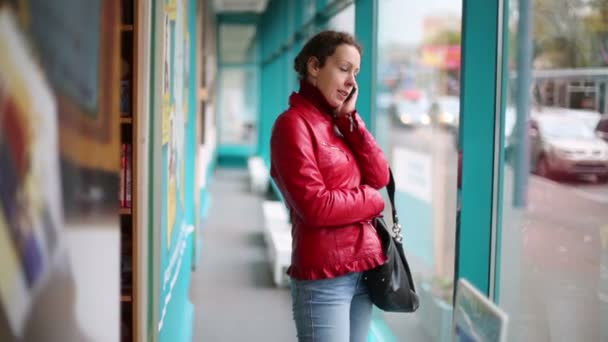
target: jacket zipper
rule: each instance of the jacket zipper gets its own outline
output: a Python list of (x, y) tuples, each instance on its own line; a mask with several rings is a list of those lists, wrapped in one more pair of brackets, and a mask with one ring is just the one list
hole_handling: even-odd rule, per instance
[(338, 147), (327, 144), (329, 143), (323, 142), (322, 141), (322, 145), (329, 148), (340, 151), (347, 159), (347, 161), (350, 161), (348, 154)]

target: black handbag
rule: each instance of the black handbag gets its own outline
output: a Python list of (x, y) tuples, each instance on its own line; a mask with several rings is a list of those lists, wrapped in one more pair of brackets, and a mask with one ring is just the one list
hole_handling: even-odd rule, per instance
[(390, 179), (387, 190), (391, 204), (393, 223), (392, 230), (394, 237), (390, 233), (387, 223), (381, 216), (374, 219), (373, 224), (379, 235), (385, 253), (387, 257), (386, 263), (375, 268), (364, 272), (363, 278), (369, 290), (369, 294), (372, 302), (379, 308), (385, 311), (392, 312), (413, 312), (417, 310), (419, 306), (419, 299), (415, 289), (411, 272), (403, 250), (401, 231), (394, 202), (395, 184), (392, 172), (389, 168)]

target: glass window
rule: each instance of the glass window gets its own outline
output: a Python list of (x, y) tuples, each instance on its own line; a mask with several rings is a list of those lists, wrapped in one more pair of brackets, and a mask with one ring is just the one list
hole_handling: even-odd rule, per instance
[[(400, 340), (414, 340), (419, 341), (448, 339), (452, 316), (452, 298), (455, 256), (455, 234), (457, 199), (457, 168), (458, 162), (457, 143), (460, 99), (461, 1), (437, 0), (420, 2), (395, 0), (379, 1), (378, 36), (377, 94), (375, 120), (375, 134), (388, 158), (394, 173), (397, 187), (396, 199), (400, 220), (403, 227), (406, 254), (411, 261), (421, 299), (420, 310), (408, 320), (402, 315), (385, 314), (388, 324)], [(388, 210), (384, 215), (390, 217)]]
[(254, 146), (257, 135), (257, 91), (257, 73), (255, 68), (236, 67), (234, 68), (223, 68), (220, 72), (220, 93), (221, 97), (220, 104), (220, 129), (219, 140), (220, 144), (231, 145), (247, 145)]
[(498, 301), (510, 316), (509, 340), (514, 341), (608, 341), (608, 198), (608, 144), (594, 132), (603, 113), (607, 111), (608, 60), (606, 56), (608, 31), (606, 17), (608, 2), (569, 0), (552, 1), (532, 0), (527, 1), (509, 1), (508, 48), (507, 98), (504, 127), (506, 160), (501, 171), (503, 191), (501, 198), (502, 213)]
[(334, 30), (340, 31), (347, 32), (353, 35), (355, 34), (355, 4), (353, 3), (337, 14), (329, 20), (328, 24), (328, 28)]

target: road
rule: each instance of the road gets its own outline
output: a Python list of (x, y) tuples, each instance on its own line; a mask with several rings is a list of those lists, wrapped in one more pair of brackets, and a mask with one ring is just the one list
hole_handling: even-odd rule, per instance
[[(608, 320), (608, 302), (597, 298), (608, 298), (608, 207), (608, 184), (598, 184), (593, 178), (559, 182), (530, 175), (528, 181), (527, 202), (524, 208), (512, 207), (513, 177), (511, 168), (508, 164), (503, 169), (504, 192), (502, 212), (502, 245), (500, 285), (501, 304), (512, 317), (512, 332), (518, 336), (515, 340), (554, 341), (584, 340), (589, 341), (608, 340), (608, 336), (600, 327), (600, 322)], [(433, 204), (443, 203), (445, 217), (433, 219), (444, 224), (433, 227), (436, 233), (443, 228), (445, 240), (443, 246), (453, 246), (442, 260), (453, 267), (454, 221), (456, 206), (457, 155), (451, 135), (441, 130), (426, 128), (411, 130), (389, 125), (387, 144), (389, 159), (393, 148), (400, 147), (427, 154), (433, 158), (433, 184), (442, 184), (444, 191), (433, 191)], [(606, 242), (602, 249), (602, 238)]]

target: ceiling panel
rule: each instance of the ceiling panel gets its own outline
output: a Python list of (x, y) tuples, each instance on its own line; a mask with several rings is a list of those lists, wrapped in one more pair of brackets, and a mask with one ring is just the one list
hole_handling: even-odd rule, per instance
[(252, 46), (252, 41), (255, 37), (256, 29), (255, 25), (221, 25), (219, 34), (220, 40), (222, 62), (227, 63), (240, 63), (251, 62), (252, 54), (254, 52), (250, 50)]
[(216, 13), (231, 12), (255, 12), (259, 13), (263, 12), (266, 8), (268, 0), (214, 0), (214, 5)]

